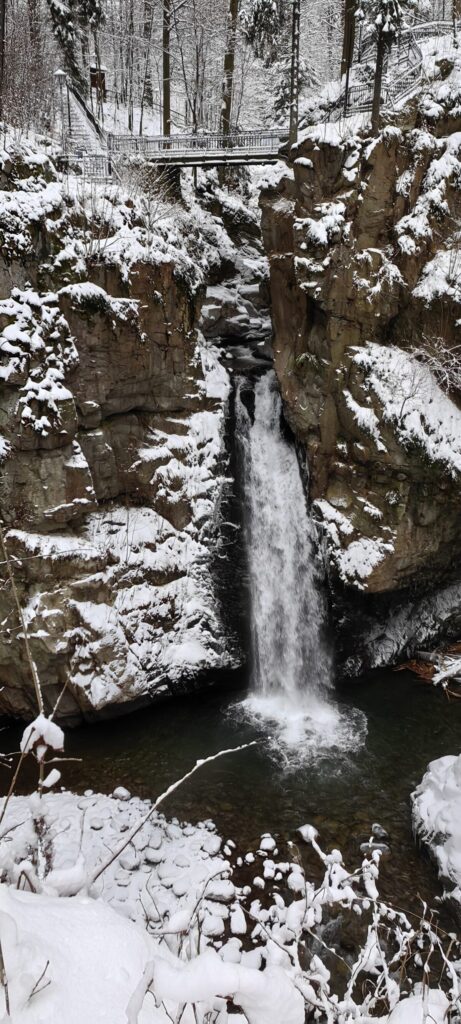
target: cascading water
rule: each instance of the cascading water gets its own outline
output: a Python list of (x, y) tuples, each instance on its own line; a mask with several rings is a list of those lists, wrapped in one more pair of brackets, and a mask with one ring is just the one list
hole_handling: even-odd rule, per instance
[(242, 455), (245, 504), (245, 533), (250, 586), (252, 649), (252, 693), (245, 705), (246, 710), (275, 724), (279, 740), (292, 747), (302, 745), (311, 750), (339, 745), (349, 745), (350, 731), (332, 697), (331, 659), (324, 635), (325, 604), (319, 581), (315, 550), (315, 530), (307, 510), (305, 495), (295, 448), (285, 437), (281, 428), (281, 400), (273, 371), (264, 374), (254, 386), (254, 414), (252, 418), (245, 404), (244, 394), (247, 384), (243, 379), (238, 383), (236, 398), (236, 428)]

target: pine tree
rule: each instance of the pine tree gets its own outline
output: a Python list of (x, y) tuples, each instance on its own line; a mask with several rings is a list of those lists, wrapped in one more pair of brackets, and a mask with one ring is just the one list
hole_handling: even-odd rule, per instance
[(373, 89), (372, 114), (372, 130), (374, 134), (378, 133), (381, 103), (381, 95), (384, 61), (386, 54), (390, 49), (395, 38), (402, 25), (405, 13), (416, 10), (418, 6), (418, 0), (359, 0), (356, 12), (357, 21), (373, 26), (376, 40), (376, 59)]
[(267, 61), (272, 61), (276, 58), (280, 41), (280, 36), (287, 24), (287, 5), (277, 0), (250, 0), (242, 9), (240, 17), (245, 37), (252, 47), (255, 55)]
[(78, 3), (76, 4), (79, 22), (83, 30), (89, 30), (93, 33), (97, 32), (104, 22), (105, 18), (104, 6), (102, 0), (78, 0)]
[(243, 31), (255, 54), (273, 73), (277, 83), (274, 110), (277, 120), (290, 118), (292, 132), (294, 137), (297, 121), (297, 105), (299, 90), (308, 85), (317, 84), (317, 80), (311, 69), (299, 53), (299, 26), (300, 4), (293, 5), (293, 0), (248, 0), (242, 8), (240, 16)]
[(90, 31), (95, 35), (100, 27), (104, 20), (104, 10), (102, 0), (57, 0), (47, 0), (48, 7), (54, 34), (61, 50), (64, 67), (77, 87), (86, 93), (87, 84), (84, 78), (79, 59), (79, 44), (81, 40), (82, 33)]

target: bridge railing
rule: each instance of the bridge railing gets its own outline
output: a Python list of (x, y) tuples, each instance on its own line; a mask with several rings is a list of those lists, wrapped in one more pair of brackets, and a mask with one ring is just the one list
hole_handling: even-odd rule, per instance
[(115, 155), (135, 156), (137, 155), (154, 157), (160, 154), (191, 155), (195, 153), (212, 153), (231, 150), (255, 153), (276, 153), (287, 139), (288, 132), (267, 130), (227, 134), (217, 133), (198, 135), (175, 134), (170, 136), (140, 136), (107, 134), (108, 150)]
[[(393, 50), (403, 51), (406, 44), (411, 44), (412, 41), (423, 40), (430, 37), (439, 37), (444, 35), (448, 35), (453, 32), (453, 21), (437, 20), (438, 21), (420, 22), (402, 29), (398, 34), (393, 45)], [(376, 47), (376, 40), (371, 35), (362, 45), (357, 51), (357, 63), (365, 61), (374, 54)], [(461, 29), (461, 18), (457, 24), (458, 30)]]
[[(403, 40), (401, 36), (392, 49), (392, 55), (396, 56), (399, 68), (399, 72), (392, 80), (389, 74), (389, 66), (387, 61), (385, 75), (389, 75), (389, 81), (384, 80), (382, 90), (382, 102), (386, 105), (405, 98), (412, 90), (421, 77), (423, 64), (423, 53), (412, 35), (407, 34)], [(372, 107), (373, 93), (373, 82), (359, 83), (350, 85), (346, 94), (344, 89), (326, 114), (325, 120), (339, 120), (344, 115), (369, 111)], [(419, 26), (425, 29), (428, 26)]]

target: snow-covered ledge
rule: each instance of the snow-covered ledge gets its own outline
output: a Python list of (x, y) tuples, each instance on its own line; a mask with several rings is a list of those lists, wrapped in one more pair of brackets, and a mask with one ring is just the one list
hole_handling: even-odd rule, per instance
[(430, 763), (422, 781), (412, 795), (414, 829), (417, 836), (428, 849), (438, 868), (439, 874), (446, 887), (446, 893), (457, 917), (461, 922), (461, 754), (458, 756), (450, 755), (442, 757)]

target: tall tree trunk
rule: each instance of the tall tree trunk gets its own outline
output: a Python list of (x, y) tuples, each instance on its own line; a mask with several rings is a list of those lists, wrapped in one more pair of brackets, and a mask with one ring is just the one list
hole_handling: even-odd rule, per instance
[(162, 39), (163, 47), (163, 134), (170, 137), (171, 131), (171, 55), (170, 51), (171, 41), (171, 0), (163, 0), (163, 35)]
[(134, 0), (130, 0), (128, 28), (128, 93), (127, 103), (128, 107), (128, 128), (129, 132), (133, 132), (134, 124)]
[(384, 60), (386, 47), (386, 41), (381, 29), (378, 30), (377, 44), (376, 61), (374, 82), (372, 108), (372, 112), (371, 125), (373, 134), (378, 134), (379, 128), (381, 101), (381, 96), (383, 73)]
[(29, 19), (29, 28), (31, 45), (32, 51), (35, 56), (35, 61), (39, 60), (41, 40), (41, 26), (40, 3), (36, 0), (27, 0), (28, 13)]
[(7, 0), (0, 0), (0, 118), (2, 118), (4, 113), (5, 73), (5, 55), (6, 33), (6, 4)]
[(458, 45), (458, 22), (461, 15), (461, 4), (460, 0), (453, 0), (452, 11), (453, 37), (455, 45)]
[(143, 36), (145, 41), (146, 50), (145, 69), (143, 88), (143, 102), (152, 109), (153, 107), (153, 94), (152, 83), (150, 54), (153, 26), (153, 0), (144, 0)]
[(293, 0), (292, 25), (291, 62), (290, 93), (290, 118), (289, 137), (291, 146), (297, 141), (299, 112), (300, 42), (300, 0)]
[(222, 89), (221, 124), (221, 130), (223, 134), (229, 134), (231, 129), (232, 100), (235, 64), (236, 35), (239, 4), (239, 0), (229, 0), (229, 4), (227, 26), (226, 48), (224, 60), (224, 67)]
[(341, 77), (347, 74), (350, 69), (352, 63), (355, 39), (355, 16), (356, 0), (345, 0), (344, 15), (344, 23), (343, 44), (341, 64)]

